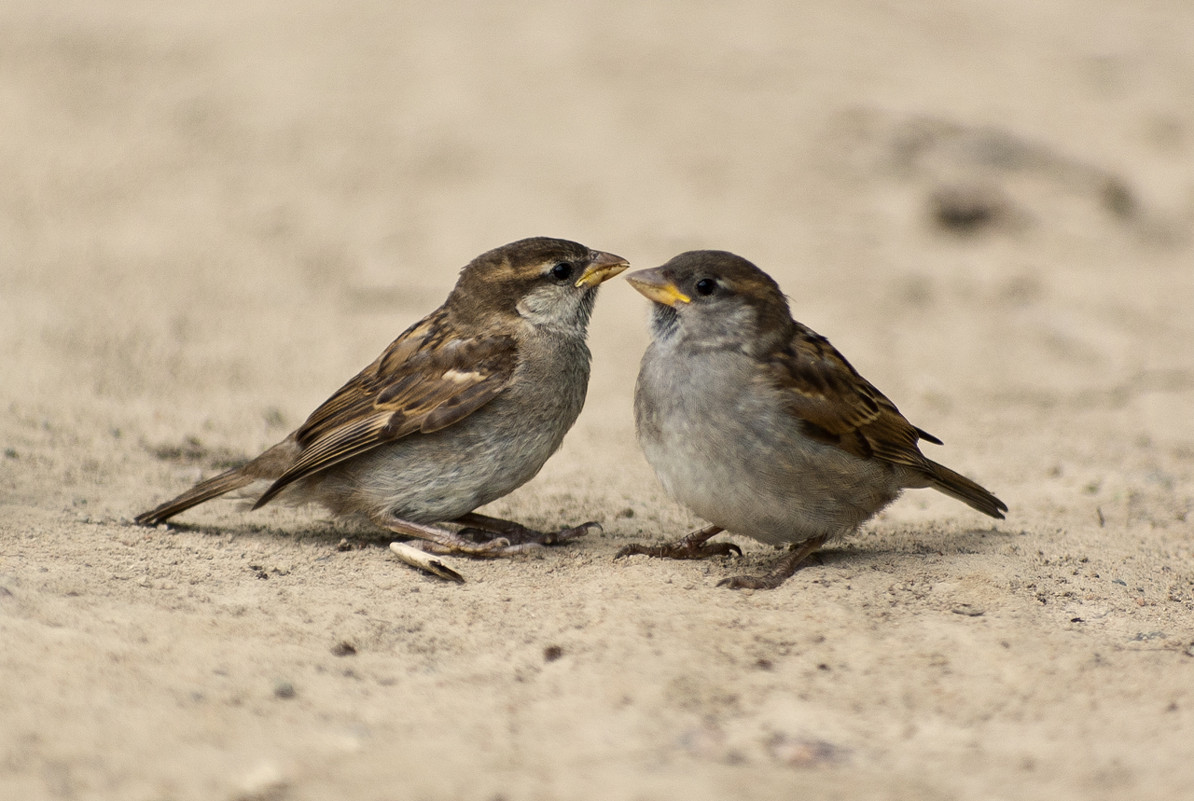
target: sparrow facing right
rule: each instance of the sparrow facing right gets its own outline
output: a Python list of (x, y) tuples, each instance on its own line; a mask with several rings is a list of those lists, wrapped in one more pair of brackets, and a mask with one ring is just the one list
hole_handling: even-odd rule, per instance
[(791, 543), (791, 549), (770, 572), (760, 576), (737, 576), (719, 582), (734, 588), (774, 589), (794, 573), (809, 555), (831, 538), (848, 534), (898, 497), (905, 488), (933, 487), (992, 517), (1002, 519), (1007, 506), (979, 484), (923, 456), (917, 441), (942, 442), (908, 422), (888, 398), (860, 375), (828, 341), (791, 317), (787, 301), (775, 281), (747, 260), (725, 251), (691, 251), (677, 256), (662, 266), (627, 275), (630, 285), (652, 301), (652, 340), (643, 357), (635, 391), (636, 428), (640, 445), (667, 493), (712, 524), (666, 546), (631, 545), (620, 550), (618, 556), (637, 554), (675, 558), (700, 558), (739, 551), (734, 544), (705, 542), (724, 530), (775, 545)]
[[(183, 494), (134, 518), (141, 525), (156, 525), (193, 506), (234, 490), (255, 493), (255, 509), (275, 499), (296, 503), (317, 502), (338, 516), (363, 518), (396, 534), (423, 541), (425, 549), (493, 557), (579, 536), (592, 524), (541, 535), (512, 522), (476, 514), (473, 510), (509, 493), (535, 476), (577, 418), (585, 399), (591, 361), (585, 335), (599, 284), (627, 269), (626, 259), (565, 240), (540, 237), (521, 240), (484, 253), (465, 266), (444, 305), (407, 329), (373, 362), (317, 408), (295, 432), (248, 463), (205, 480)], [(472, 528), (459, 534), (432, 524), (449, 520)]]

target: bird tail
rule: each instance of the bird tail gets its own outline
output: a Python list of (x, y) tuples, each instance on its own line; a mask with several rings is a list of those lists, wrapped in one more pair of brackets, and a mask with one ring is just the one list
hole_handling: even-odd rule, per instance
[(205, 480), (173, 499), (134, 518), (134, 523), (153, 527), (192, 507), (232, 491), (238, 490), (260, 481), (274, 481), (292, 464), (299, 450), (292, 435), (240, 467), (231, 469)]
[(1009, 507), (982, 486), (970, 479), (938, 463), (926, 459), (931, 471), (929, 477), (930, 486), (968, 505), (978, 511), (997, 519), (1003, 519)]
[(173, 499), (135, 517), (134, 522), (139, 525), (155, 526), (192, 507), (227, 493), (244, 487), (258, 480), (241, 468), (235, 468), (205, 480)]

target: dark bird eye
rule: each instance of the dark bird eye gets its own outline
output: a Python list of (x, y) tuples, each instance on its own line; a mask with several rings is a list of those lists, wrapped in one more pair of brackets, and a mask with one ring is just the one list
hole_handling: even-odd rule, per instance
[(716, 280), (709, 278), (703, 278), (696, 283), (695, 288), (697, 293), (701, 295), (706, 296), (713, 294), (717, 286)]
[(551, 269), (551, 274), (556, 280), (565, 281), (571, 278), (573, 273), (573, 264), (562, 262), (557, 264)]

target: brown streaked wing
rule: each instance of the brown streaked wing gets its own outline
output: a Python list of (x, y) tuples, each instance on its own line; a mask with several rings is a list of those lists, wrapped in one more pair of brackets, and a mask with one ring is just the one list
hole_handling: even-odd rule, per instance
[(385, 387), (407, 376), (416, 379), (420, 377), (418, 367), (419, 355), (433, 348), (433, 340), (442, 342), (442, 336), (437, 336), (435, 332), (444, 330), (446, 311), (442, 307), (412, 326), (394, 340), (378, 358), (338, 390), (310, 415), (296, 433), (296, 439), (303, 448), (324, 437), (347, 420), (357, 419), (368, 413)]
[(874, 458), (924, 470), (925, 460), (917, 445), (918, 439), (937, 440), (908, 422), (889, 399), (862, 377), (827, 340), (801, 324), (797, 324), (797, 330), (787, 347), (776, 352), (767, 363), (769, 378), (788, 392), (788, 408), (791, 414), (803, 422), (806, 433), (816, 440), (837, 446), (860, 458)]
[(288, 484), (384, 444), (418, 432), (429, 433), (452, 425), (488, 403), (508, 385), (517, 363), (517, 345), (510, 336), (492, 336), (448, 341), (434, 332), (445, 330), (431, 317), (404, 333), (372, 364), (346, 384), (312, 414), (295, 435), (302, 450), (298, 458), (257, 501), (254, 508), (264, 505)]

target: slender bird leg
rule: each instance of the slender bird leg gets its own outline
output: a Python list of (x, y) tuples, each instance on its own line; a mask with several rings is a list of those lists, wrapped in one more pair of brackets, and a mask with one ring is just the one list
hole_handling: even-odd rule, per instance
[(734, 589), (775, 589), (796, 572), (806, 559), (824, 544), (830, 535), (822, 535), (792, 545), (788, 553), (782, 557), (771, 571), (757, 576), (740, 575), (727, 578), (719, 582), (717, 586), (724, 586)]
[(633, 544), (622, 547), (615, 555), (615, 559), (632, 555), (643, 555), (660, 558), (683, 559), (700, 559), (718, 556), (741, 555), (741, 549), (733, 543), (721, 542), (709, 545), (705, 542), (725, 529), (717, 526), (709, 526), (692, 532), (677, 542), (659, 546), (652, 546)]
[(459, 532), (462, 537), (475, 537), (480, 535), (481, 542), (491, 540), (492, 536), (483, 536), (496, 534), (507, 541), (511, 547), (525, 546), (558, 545), (587, 534), (590, 529), (602, 530), (600, 524), (595, 522), (587, 522), (575, 527), (565, 528), (559, 531), (541, 532), (526, 527), (516, 522), (479, 514), (474, 512), (462, 516), (451, 522), (467, 526)]
[(373, 521), (381, 527), (400, 535), (421, 541), (418, 545), (423, 550), (434, 553), (445, 554), (455, 553), (483, 557), (495, 557), (507, 554), (512, 546), (509, 541), (503, 538), (495, 538), (483, 543), (474, 542), (446, 529), (407, 521), (390, 514), (381, 514), (374, 517)]

